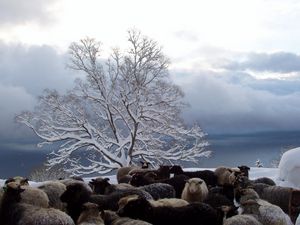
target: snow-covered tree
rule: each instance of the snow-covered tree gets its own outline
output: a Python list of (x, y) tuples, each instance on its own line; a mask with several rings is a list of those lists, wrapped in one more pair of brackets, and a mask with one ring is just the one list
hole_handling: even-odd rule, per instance
[(175, 85), (170, 78), (168, 72), (169, 61), (156, 42), (135, 30), (129, 30), (128, 35), (129, 46), (127, 50), (113, 49), (107, 60), (100, 58), (101, 44), (93, 39), (87, 38), (71, 44), (70, 48), (70, 62), (68, 66), (74, 70), (82, 72), (86, 75), (85, 79), (77, 80), (74, 88), (63, 95), (54, 90), (45, 90), (33, 112), (27, 111), (17, 116), (17, 120), (32, 129), (44, 141), (39, 145), (54, 143), (58, 143), (56, 150), (52, 152), (48, 161), (48, 166), (54, 166), (58, 164), (64, 164), (70, 173), (77, 175), (90, 174), (95, 172), (105, 173), (122, 166), (133, 164), (141, 158), (154, 163), (170, 162), (179, 160), (197, 162), (199, 157), (208, 157), (211, 152), (204, 149), (208, 144), (204, 139), (205, 135), (198, 125), (187, 128), (180, 117), (181, 111), (186, 105), (183, 99), (183, 93), (179, 86)]
[(260, 167), (259, 168), (263, 167), (263, 165), (261, 161), (259, 160), (261, 159), (257, 159), (255, 163), (256, 167)]

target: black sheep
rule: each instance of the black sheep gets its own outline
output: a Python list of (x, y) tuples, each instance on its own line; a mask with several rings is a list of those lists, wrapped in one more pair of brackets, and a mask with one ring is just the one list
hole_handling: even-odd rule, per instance
[(118, 208), (118, 201), (123, 197), (130, 195), (136, 194), (139, 196), (144, 197), (148, 199), (152, 199), (152, 196), (148, 193), (144, 191), (132, 189), (128, 190), (119, 190), (109, 195), (99, 195), (93, 194), (85, 188), (81, 183), (75, 183), (68, 186), (66, 191), (62, 194), (60, 198), (63, 202), (67, 203), (67, 211), (68, 213), (76, 222), (81, 212), (82, 205), (87, 202), (95, 203), (99, 205), (99, 208), (103, 210), (108, 209), (116, 211)]
[(174, 187), (176, 195), (174, 196), (177, 198), (181, 198), (181, 195), (183, 190), (185, 186), (186, 180), (188, 180), (190, 178), (184, 175), (179, 175), (172, 178), (165, 179), (159, 180), (154, 180), (145, 176), (141, 174), (134, 174), (130, 182), (130, 184), (137, 187), (146, 185), (154, 183), (165, 183), (170, 185)]
[(234, 202), (229, 199), (224, 195), (219, 193), (215, 193), (209, 192), (208, 196), (206, 198), (203, 202), (211, 206), (212, 207), (217, 210), (224, 206), (228, 206), (228, 210), (226, 216), (227, 218), (238, 214), (237, 209), (239, 208), (234, 205)]
[(180, 165), (175, 165), (170, 168), (170, 173), (173, 174), (178, 175), (182, 174), (187, 176), (190, 178), (200, 178), (203, 180), (204, 180), (208, 187), (213, 187), (217, 185), (217, 177), (214, 173), (214, 172), (210, 170), (192, 171), (183, 171), (183, 170)]
[(227, 197), (230, 201), (234, 202), (235, 194), (235, 187), (231, 185), (227, 184), (229, 185), (218, 186), (214, 187), (209, 190), (209, 192), (214, 193), (218, 193), (223, 195)]
[(140, 219), (146, 221), (155, 225), (194, 225), (221, 225), (222, 221), (220, 220), (216, 210), (207, 204), (203, 203), (192, 203), (186, 206), (180, 207), (168, 207), (166, 206), (154, 207), (146, 200), (142, 198), (138, 198), (138, 199), (130, 201), (121, 209), (119, 210), (118, 214), (121, 216), (125, 216), (130, 217), (134, 219)]

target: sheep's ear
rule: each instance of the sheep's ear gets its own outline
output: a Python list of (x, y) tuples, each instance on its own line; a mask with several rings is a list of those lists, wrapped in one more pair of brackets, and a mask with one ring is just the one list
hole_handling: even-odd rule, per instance
[(23, 178), (25, 179), (22, 179), (20, 183), (23, 184), (29, 184), (29, 179), (27, 178)]
[(91, 181), (89, 181), (89, 184), (94, 185), (95, 183), (95, 179), (91, 179)]
[(109, 181), (111, 179), (109, 178), (104, 178), (104, 181)]
[(6, 184), (10, 182), (14, 182), (15, 181), (14, 178), (9, 178), (5, 181), (5, 185)]

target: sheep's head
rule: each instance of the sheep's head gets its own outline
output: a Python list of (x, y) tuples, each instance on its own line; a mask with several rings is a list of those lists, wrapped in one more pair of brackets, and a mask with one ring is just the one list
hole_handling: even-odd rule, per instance
[(182, 166), (176, 165), (172, 166), (170, 169), (170, 173), (179, 174), (183, 173), (183, 171), (181, 167)]
[(245, 189), (240, 189), (239, 193), (241, 194), (240, 201), (241, 204), (243, 204), (249, 200), (255, 200), (259, 199), (259, 196), (255, 190), (251, 188), (247, 188)]
[(207, 187), (205, 181), (201, 180), (203, 179), (197, 178), (192, 178), (188, 180), (187, 180), (185, 185), (188, 190), (190, 194), (195, 194), (204, 192), (203, 191), (203, 189), (207, 190)]
[(25, 189), (21, 187), (21, 185), (17, 182), (10, 182), (6, 184), (7, 185), (3, 187), (4, 192), (4, 196), (7, 200), (12, 201), (19, 202), (21, 199), (21, 193), (26, 190)]
[(136, 199), (128, 202), (122, 209), (118, 210), (119, 217), (120, 216), (124, 216), (129, 217), (135, 219), (143, 219), (149, 215), (152, 211), (152, 207), (151, 204), (145, 199), (140, 197)]
[(249, 167), (245, 165), (240, 165), (242, 166), (238, 166), (238, 167), (243, 175), (248, 177), (249, 176), (249, 172), (250, 168)]
[(159, 179), (165, 179), (170, 178), (170, 172), (171, 166), (167, 165), (160, 165), (158, 169), (158, 175)]
[(98, 177), (100, 178), (93, 179), (92, 178), (90, 182), (89, 183), (89, 184), (91, 187), (94, 193), (99, 194), (105, 194), (105, 189), (111, 185), (109, 182), (109, 178), (104, 178)]
[(25, 185), (27, 186), (29, 185), (29, 181), (28, 178), (24, 178), (20, 176), (15, 176), (17, 177), (9, 178), (5, 181), (5, 184), (7, 184), (11, 182), (13, 182), (17, 183), (21, 185)]

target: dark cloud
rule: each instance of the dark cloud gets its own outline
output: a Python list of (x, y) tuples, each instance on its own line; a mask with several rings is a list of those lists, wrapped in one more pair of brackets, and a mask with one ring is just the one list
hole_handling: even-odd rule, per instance
[(60, 54), (53, 48), (49, 46), (34, 46), (12, 45), (0, 44), (0, 70), (1, 74), (0, 79), (0, 83), (6, 86), (12, 86), (21, 87), (28, 93), (35, 96), (40, 95), (45, 88), (55, 89), (59, 91), (64, 91), (67, 89), (72, 87), (74, 79), (80, 75), (70, 70), (66, 69), (67, 55), (65, 54)]
[(24, 24), (29, 22), (40, 23), (47, 23), (54, 20), (54, 15), (50, 9), (53, 4), (59, 0), (27, 0), (25, 1), (21, 0), (0, 0), (0, 25), (13, 25)]
[(224, 66), (226, 69), (233, 70), (241, 70), (243, 71), (248, 69), (251, 70), (265, 72), (287, 73), (294, 72), (300, 72), (300, 55), (292, 53), (284, 52), (277, 52), (275, 53), (254, 53), (246, 54), (242, 57), (233, 61), (229, 62), (228, 64)]
[(0, 43), (0, 98), (0, 138), (14, 136), (24, 136), (24, 130), (14, 123), (14, 116), (24, 110), (32, 110), (36, 102), (37, 96), (42, 94), (42, 91), (47, 88), (51, 89), (55, 89), (61, 92), (64, 92), (68, 89), (72, 88), (74, 84), (74, 80), (81, 75), (68, 70), (65, 66), (67, 56), (59, 53), (49, 46), (37, 46), (9, 45)]
[[(277, 130), (297, 130), (300, 119), (299, 115), (300, 111), (300, 90), (290, 90), (283, 94), (273, 91), (271, 87), (263, 88), (260, 80), (251, 79), (247, 76), (243, 80), (241, 74), (233, 75), (216, 73), (209, 71), (201, 71), (193, 73), (183, 71), (179, 72), (172, 71), (176, 74), (176, 82), (180, 83), (186, 95), (186, 100), (190, 103), (190, 107), (184, 111), (184, 117), (189, 123), (198, 122), (207, 133), (233, 133)], [(276, 85), (274, 80), (274, 85), (280, 87), (280, 79)]]

